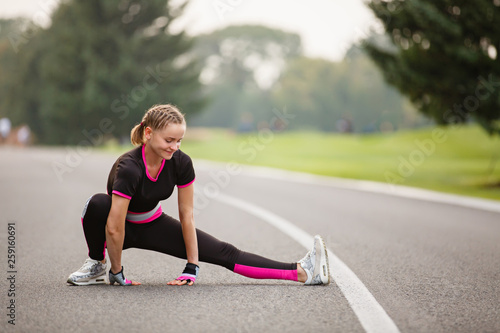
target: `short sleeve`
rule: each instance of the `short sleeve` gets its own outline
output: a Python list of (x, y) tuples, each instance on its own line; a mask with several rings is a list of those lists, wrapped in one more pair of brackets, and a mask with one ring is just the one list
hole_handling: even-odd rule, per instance
[(117, 163), (113, 182), (112, 187), (112, 194), (116, 194), (130, 200), (135, 193), (141, 180), (141, 171), (140, 167), (134, 160), (130, 159), (123, 159)]
[(186, 187), (190, 185), (194, 182), (195, 178), (195, 173), (192, 161), (190, 157), (182, 151), (179, 157), (179, 162), (176, 166), (177, 170), (177, 178), (176, 183), (177, 187), (181, 188)]

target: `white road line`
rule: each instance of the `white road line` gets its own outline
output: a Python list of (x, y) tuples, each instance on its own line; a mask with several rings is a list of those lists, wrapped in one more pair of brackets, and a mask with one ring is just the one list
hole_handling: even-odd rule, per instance
[[(385, 311), (355, 274), (328, 248), (328, 254), (330, 262), (331, 274), (334, 280), (346, 298), (365, 331), (371, 333), (378, 332), (383, 333), (400, 332), (395, 324)], [(309, 250), (315, 238), (285, 219), (263, 208), (251, 203), (219, 193), (213, 199), (240, 209), (259, 218), (272, 225), (295, 240)]]

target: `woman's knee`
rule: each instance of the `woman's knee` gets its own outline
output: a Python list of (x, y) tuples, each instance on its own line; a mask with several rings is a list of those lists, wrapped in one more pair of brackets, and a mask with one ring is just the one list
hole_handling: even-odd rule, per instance
[(94, 195), (89, 198), (85, 204), (84, 209), (82, 213), (82, 219), (87, 215), (95, 216), (96, 214), (101, 215), (105, 214), (107, 216), (111, 207), (111, 198), (108, 194), (100, 193)]
[(230, 270), (234, 270), (234, 264), (238, 261), (241, 251), (233, 245), (229, 243), (220, 241), (218, 244), (214, 244), (208, 250), (204, 251), (200, 248), (200, 260), (202, 261), (220, 265)]
[(225, 242), (221, 242), (221, 254), (231, 262), (236, 262), (237, 259), (241, 251), (233, 245), (229, 243)]

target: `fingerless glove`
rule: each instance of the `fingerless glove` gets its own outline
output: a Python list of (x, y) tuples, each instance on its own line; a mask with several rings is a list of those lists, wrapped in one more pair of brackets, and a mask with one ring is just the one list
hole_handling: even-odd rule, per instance
[(109, 277), (110, 285), (114, 285), (115, 282), (123, 286), (128, 286), (132, 284), (132, 281), (129, 280), (124, 277), (123, 270), (123, 265), (122, 268), (120, 272), (116, 274), (113, 274), (110, 269), (109, 273)]
[(181, 275), (175, 280), (186, 281), (188, 282), (186, 283), (195, 282), (197, 277), (198, 277), (199, 271), (199, 266), (195, 264), (189, 263), (187, 263), (185, 268)]

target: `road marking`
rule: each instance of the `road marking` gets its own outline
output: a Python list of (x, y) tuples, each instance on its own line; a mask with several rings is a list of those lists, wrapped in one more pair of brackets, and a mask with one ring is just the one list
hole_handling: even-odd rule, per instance
[[(398, 328), (379, 303), (354, 273), (328, 248), (328, 254), (330, 262), (330, 268), (332, 277), (346, 298), (352, 309), (366, 332), (373, 333), (377, 332), (384, 333), (399, 332)], [(275, 227), (290, 237), (309, 250), (315, 238), (304, 231), (287, 220), (255, 204), (220, 193), (212, 199), (240, 209), (259, 218)]]

